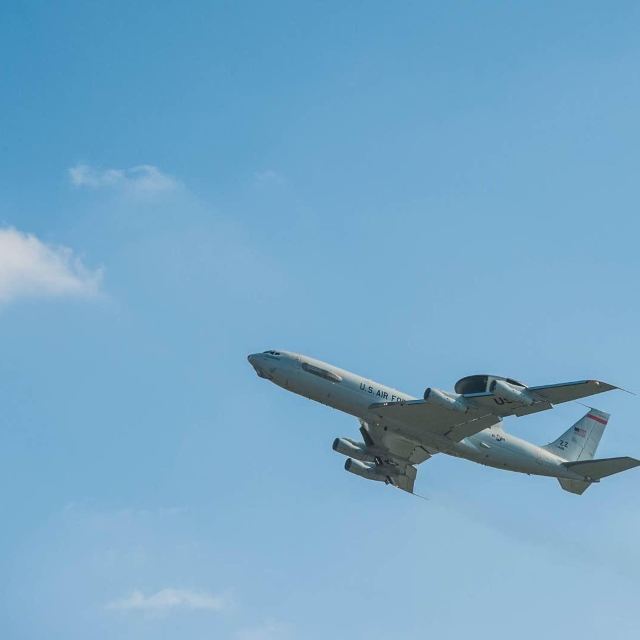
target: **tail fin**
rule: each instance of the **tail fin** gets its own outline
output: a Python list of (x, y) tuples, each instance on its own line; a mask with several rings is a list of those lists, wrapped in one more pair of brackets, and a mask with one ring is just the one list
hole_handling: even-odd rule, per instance
[(577, 479), (558, 478), (561, 487), (566, 491), (580, 495), (594, 482), (598, 482), (603, 478), (635, 467), (640, 465), (640, 461), (629, 457), (623, 457), (594, 460), (595, 453), (609, 418), (609, 414), (592, 409), (555, 441), (547, 445), (543, 448), (565, 459), (563, 466), (584, 478)]
[(593, 459), (597, 448), (609, 418), (609, 414), (591, 408), (588, 413), (557, 439), (542, 448), (561, 457), (570, 462)]

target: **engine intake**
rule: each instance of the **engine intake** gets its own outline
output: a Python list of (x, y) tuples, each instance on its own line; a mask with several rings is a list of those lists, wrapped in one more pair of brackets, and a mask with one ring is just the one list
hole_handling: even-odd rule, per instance
[(336, 438), (334, 441), (332, 446), (333, 450), (343, 455), (365, 462), (373, 462), (375, 458), (374, 454), (370, 451), (368, 449), (365, 443), (355, 441), (348, 438)]
[(364, 462), (350, 458), (348, 458), (345, 463), (344, 469), (349, 472), (369, 480), (382, 481), (386, 479), (381, 475), (376, 471), (376, 465), (373, 463)]

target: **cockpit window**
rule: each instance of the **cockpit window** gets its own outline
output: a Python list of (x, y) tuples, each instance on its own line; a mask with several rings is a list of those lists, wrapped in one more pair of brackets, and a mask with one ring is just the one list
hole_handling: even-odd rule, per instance
[(333, 382), (341, 382), (342, 378), (336, 374), (332, 372), (310, 364), (305, 362), (303, 362), (301, 366), (303, 370), (304, 370), (312, 374)]
[(278, 352), (273, 350), (269, 350), (262, 353), (269, 355), (278, 356), (282, 355)]

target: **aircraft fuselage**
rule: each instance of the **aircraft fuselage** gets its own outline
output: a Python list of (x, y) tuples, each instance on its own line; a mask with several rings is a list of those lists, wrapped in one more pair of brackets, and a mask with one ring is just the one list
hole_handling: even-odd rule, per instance
[[(354, 416), (368, 423), (378, 423), (379, 419), (370, 408), (372, 404), (416, 400), (411, 395), (313, 358), (289, 352), (277, 351), (249, 355), (249, 361), (260, 376), (287, 390)], [(541, 447), (505, 432), (502, 427), (500, 419), (496, 417), (496, 422), (493, 426), (457, 442), (442, 436), (437, 436), (425, 430), (409, 432), (407, 426), (385, 421), (383, 428), (391, 431), (422, 446), (432, 453), (444, 453), (496, 468), (529, 474), (561, 478), (576, 479), (582, 478), (563, 466), (564, 459)]]

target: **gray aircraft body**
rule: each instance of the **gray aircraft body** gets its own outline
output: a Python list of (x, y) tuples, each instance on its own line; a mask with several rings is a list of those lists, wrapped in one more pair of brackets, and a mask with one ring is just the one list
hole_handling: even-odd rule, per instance
[(359, 418), (362, 441), (336, 437), (332, 448), (347, 457), (345, 470), (367, 479), (381, 481), (412, 493), (417, 472), (416, 466), (439, 452), (504, 470), (557, 478), (562, 489), (580, 495), (593, 483), (605, 477), (640, 465), (640, 461), (630, 457), (593, 459), (610, 415), (592, 408), (555, 441), (543, 446), (538, 446), (508, 433), (503, 429), (502, 419), (510, 415), (521, 416), (550, 409), (553, 405), (616, 389), (614, 385), (592, 380), (528, 387), (512, 379), (491, 375), (476, 375), (463, 378), (456, 383), (454, 393), (427, 387), (422, 399), (416, 399), (405, 393), (313, 358), (291, 352), (271, 350), (247, 356), (258, 375), (287, 390)]

